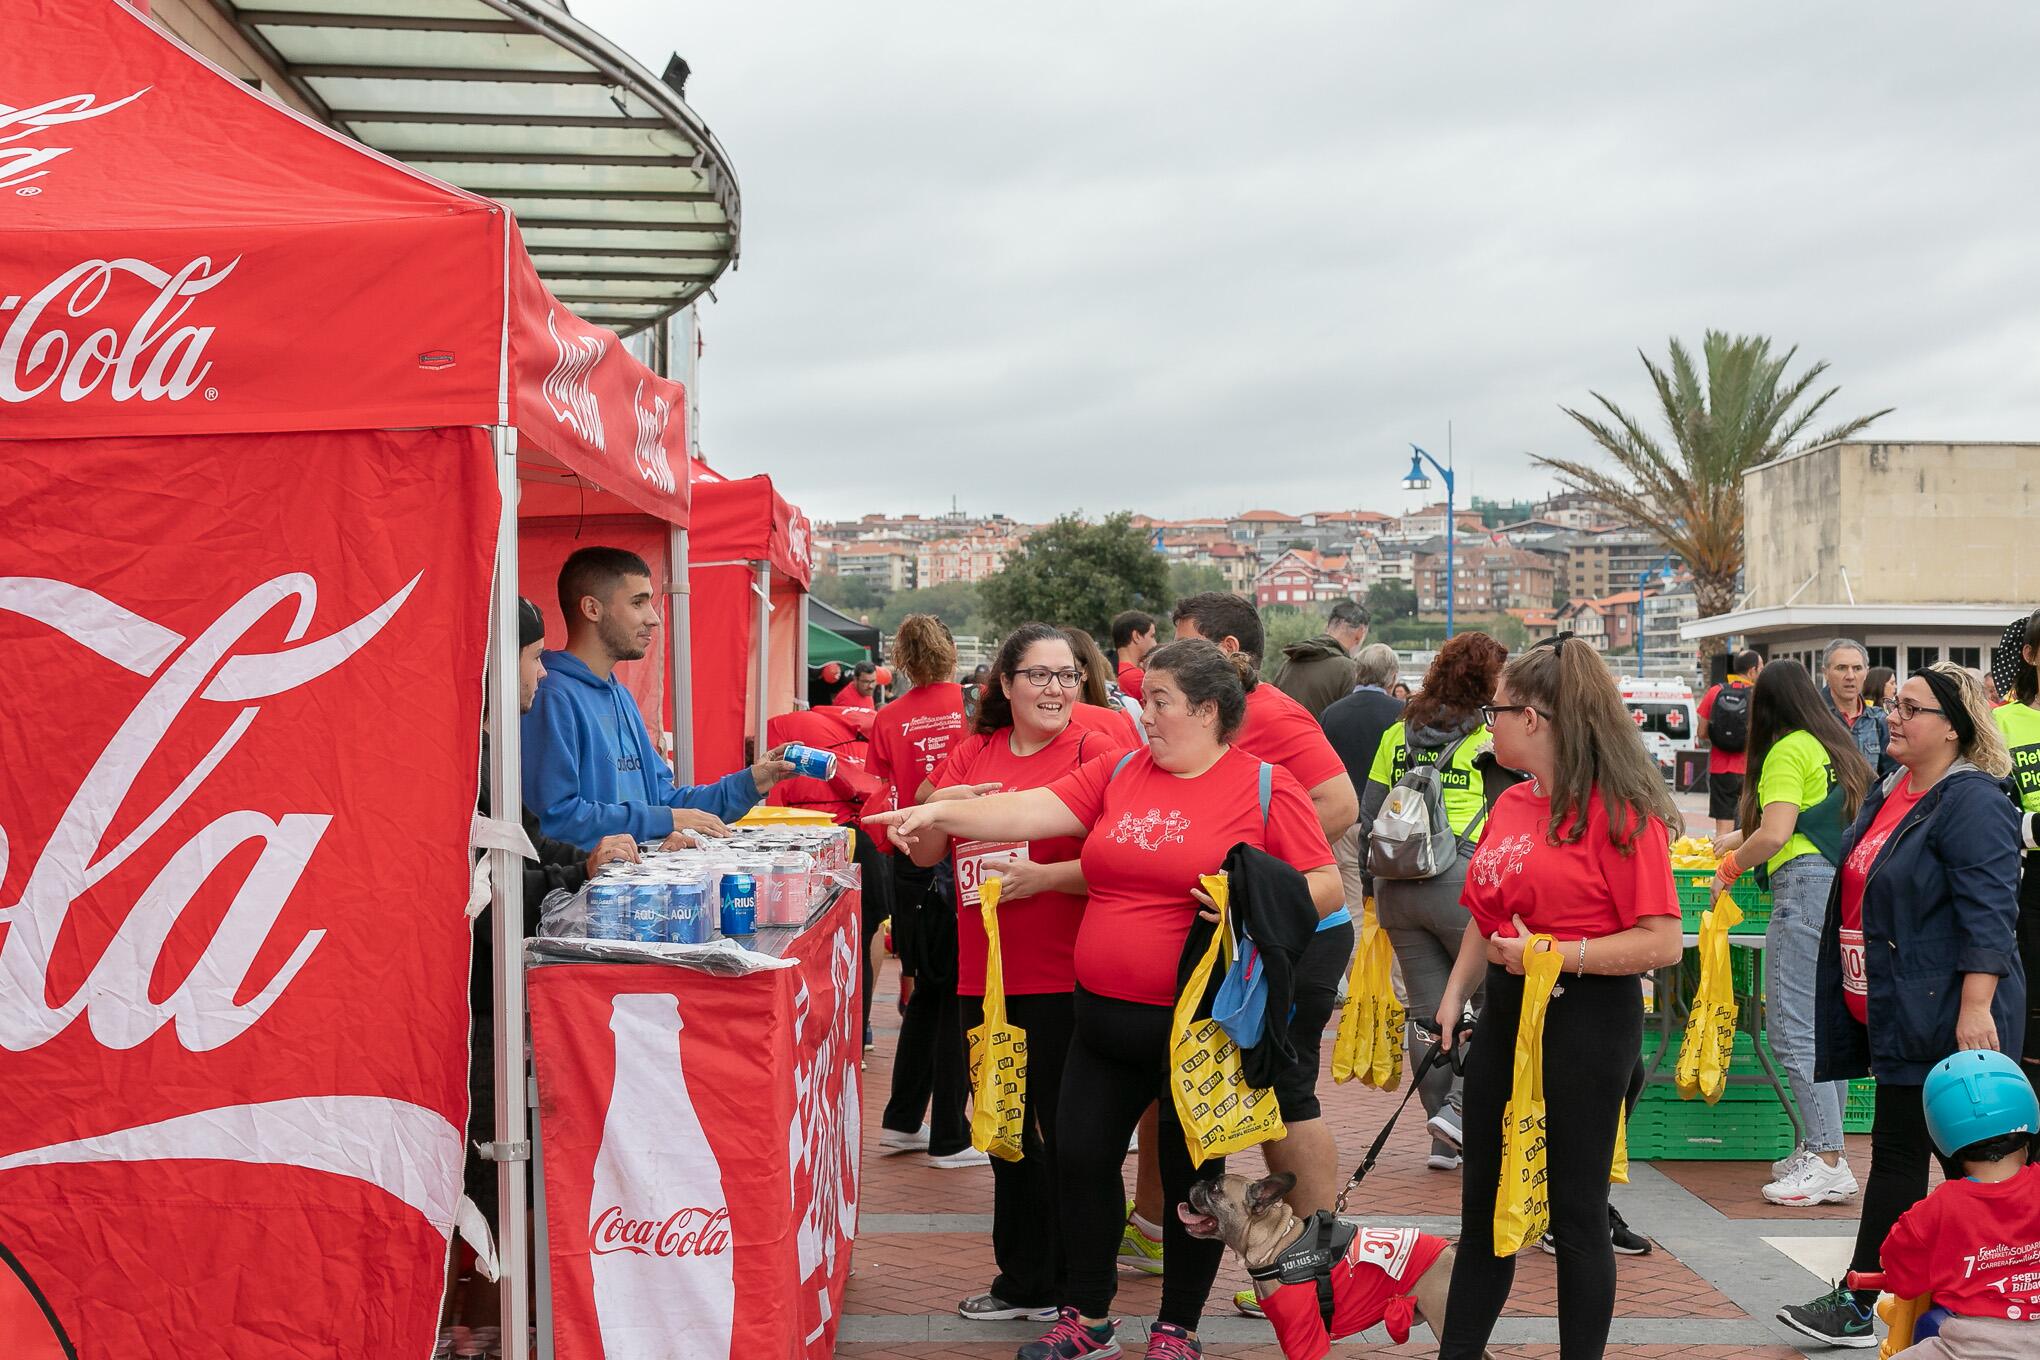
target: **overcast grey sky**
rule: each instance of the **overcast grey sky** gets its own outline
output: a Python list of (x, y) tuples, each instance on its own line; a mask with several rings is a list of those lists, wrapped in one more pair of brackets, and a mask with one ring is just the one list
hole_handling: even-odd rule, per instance
[(1586, 403), (1590, 388), (1642, 407), (1649, 395), (1636, 352), (1713, 327), (1765, 333), (1831, 362), (1846, 413), (1895, 405), (1885, 437), (2040, 439), (2040, 250), (2034, 249), (2040, 7), (2020, 0), (1927, 7), (1849, 3), (1593, 5), (961, 3), (571, 0), (573, 11), (658, 71), (674, 49), (694, 66), (688, 97), (731, 154), (744, 194), (743, 260), (703, 309), (702, 434), (707, 456), (733, 474), (766, 471), (817, 517), (962, 508), (1032, 517), (1127, 508), (1171, 516), (1245, 509), (1405, 508), (1420, 499), (1399, 490), (1412, 440), (1442, 457), (1452, 421), (1461, 496), (1529, 494), (1548, 485), (1524, 454), (1583, 449), (1559, 405)]

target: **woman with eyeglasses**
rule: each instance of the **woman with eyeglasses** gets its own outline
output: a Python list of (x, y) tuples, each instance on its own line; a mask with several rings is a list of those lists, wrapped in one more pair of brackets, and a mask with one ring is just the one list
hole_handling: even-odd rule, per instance
[[(1867, 797), (1841, 844), (1841, 866), (1829, 896), (1818, 961), (1815, 1079), (1836, 1082), (1871, 1075), (1878, 1081), (1871, 1162), (1851, 1269), (1876, 1273), (1884, 1238), (1901, 1215), (1927, 1194), (1931, 1145), (1922, 1098), (1924, 1080), (1936, 1064), (1959, 1050), (1994, 1049), (2019, 1057), (2025, 1032), (2027, 982), (2016, 953), (2020, 820), (2002, 782), (2013, 766), (1981, 685), (1964, 669), (1944, 662), (1908, 677), (1891, 709), (1888, 753), (1899, 765)], [(1779, 1320), (1813, 1338), (1843, 1347), (1872, 1345), (1874, 1292), (1837, 1288), (1819, 1299), (1781, 1309)]]
[(1814, 971), (1826, 905), (1836, 873), (1843, 830), (1853, 822), (1875, 777), (1849, 732), (1841, 726), (1800, 662), (1779, 659), (1762, 667), (1751, 695), (1744, 781), (1736, 829), (1716, 842), (1721, 857), (1712, 896), (1727, 892), (1747, 868), (1758, 871), (1774, 898), (1765, 938), (1766, 1032), (1791, 1084), (1803, 1136), (1792, 1154), (1772, 1168), (1774, 1178), (1760, 1191), (1767, 1201), (1792, 1208), (1849, 1200), (1860, 1188), (1843, 1154), (1846, 1084), (1814, 1081)]
[(1484, 709), (1498, 763), (1531, 776), (1496, 798), (1469, 869), (1462, 901), (1472, 915), (1436, 1018), (1448, 1046), (1464, 1002), (1482, 987), (1486, 996), (1464, 1071), (1460, 1236), (1440, 1360), (1479, 1360), (1513, 1285), (1515, 1257), (1494, 1254), (1493, 1222), (1502, 1162), (1503, 1125), (1523, 1000), (1525, 951), (1531, 936), (1545, 936), (1562, 960), (1561, 994), (1555, 991), (1546, 1016), (1543, 1042), (1551, 1235), (1558, 1268), (1558, 1326), (1562, 1356), (1578, 1360), (1604, 1353), (1617, 1284), (1607, 1185), (1618, 1125), (1642, 1045), (1642, 973), (1677, 962), (1682, 953), (1680, 916), (1668, 849), (1679, 816), (1600, 655), (1585, 641), (1566, 635), (1531, 648), (1504, 665), (1496, 700)]
[[(1370, 827), (1391, 790), (1413, 766), (1431, 766), (1440, 769), (1443, 808), (1450, 828), (1466, 848), (1457, 860), (1434, 877), (1422, 880), (1372, 879), (1376, 919), (1389, 938), (1408, 990), (1407, 1046), (1412, 1071), (1434, 1039), (1431, 1024), (1455, 964), (1470, 916), (1461, 902), (1468, 856), (1488, 811), (1487, 777), (1494, 762), (1480, 760), (1488, 736), (1481, 710), (1492, 698), (1508, 651), (1495, 639), (1478, 631), (1458, 634), (1443, 645), (1428, 669), (1420, 691), (1380, 739), (1362, 797), (1359, 826)], [(1418, 1087), (1433, 1143), (1426, 1163), (1432, 1170), (1451, 1171), (1461, 1165), (1461, 1081), (1448, 1064), (1437, 1064)], [(1477, 1007), (1478, 993), (1467, 999)]]
[[(1079, 837), (1088, 901), (1074, 946), (1074, 1024), (1054, 1134), (1065, 1286), (1055, 1324), (1041, 1339), (1020, 1348), (1020, 1360), (1071, 1360), (1120, 1354), (1110, 1313), (1117, 1286), (1116, 1256), (1125, 1220), (1121, 1165), (1137, 1122), (1150, 1103), (1160, 1102), (1159, 1150), (1167, 1204), (1184, 1204), (1193, 1176), (1222, 1173), (1222, 1159), (1194, 1171), (1168, 1084), (1178, 959), (1201, 910), (1200, 875), (1219, 872), (1237, 842), (1260, 848), (1302, 872), (1320, 917), (1341, 905), (1342, 884), (1314, 807), (1293, 776), (1232, 746), (1246, 712), (1246, 659), (1199, 639), (1164, 645), (1148, 658), (1144, 686), (1149, 745), (1120, 758), (1089, 760), (1046, 787), (928, 803), (868, 819), (913, 855), (927, 839), (1028, 842)], [(1165, 1217), (1162, 1296), (1145, 1351), (1150, 1360), (1192, 1360), (1202, 1352), (1195, 1333), (1224, 1249), (1216, 1238), (1192, 1237), (1174, 1212)]]
[[(959, 1315), (982, 1322), (1026, 1317), (1052, 1321), (1063, 1298), (1054, 1139), (1062, 1075), (1074, 1023), (1074, 952), (1086, 902), (1080, 837), (1063, 836), (1017, 841), (954, 838), (937, 834), (916, 841), (911, 857), (924, 866), (949, 858), (958, 884), (959, 998), (965, 1032), (982, 1023), (988, 942), (981, 911), (980, 887), (987, 878), (1000, 878), (999, 924), (1008, 1015), (1027, 1034), (1028, 1066), (1023, 1157), (1018, 1161), (993, 1160), (993, 1250), (998, 1272), (987, 1291), (961, 1301)], [(1120, 758), (1128, 744), (1071, 723), (1084, 677), (1067, 638), (1052, 626), (1030, 622), (1008, 635), (999, 648), (973, 725), (921, 790), (919, 801), (1048, 787), (1089, 760)]]
[[(989, 1159), (971, 1146), (966, 1108), (968, 1085), (964, 1040), (957, 1000), (958, 965), (953, 882), (945, 866), (927, 868), (891, 854), (893, 940), (914, 983), (901, 1024), (889, 1098), (882, 1115), (878, 1150), (885, 1155), (925, 1150), (934, 1165), (948, 1169), (982, 1164)], [(907, 807), (964, 730), (963, 690), (956, 682), (956, 649), (946, 625), (931, 615), (910, 615), (902, 621), (893, 643), (893, 662), (911, 680), (911, 689), (879, 708), (870, 736), (870, 770), (887, 784), (872, 809)]]

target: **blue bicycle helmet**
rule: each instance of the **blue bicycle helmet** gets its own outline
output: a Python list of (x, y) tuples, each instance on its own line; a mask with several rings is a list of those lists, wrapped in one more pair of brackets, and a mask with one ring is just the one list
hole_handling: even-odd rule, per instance
[(1923, 1087), (1924, 1116), (1932, 1139), (1943, 1155), (1953, 1157), (1960, 1149), (2006, 1134), (2035, 1131), (2040, 1125), (2040, 1100), (2017, 1062), (2003, 1054), (1992, 1050), (1970, 1050), (1957, 1053), (1934, 1066)]

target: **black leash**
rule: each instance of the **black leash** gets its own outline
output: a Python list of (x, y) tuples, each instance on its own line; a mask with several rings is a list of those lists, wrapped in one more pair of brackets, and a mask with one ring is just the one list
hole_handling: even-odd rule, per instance
[(1362, 1161), (1338, 1196), (1335, 1208), (1335, 1214), (1343, 1214), (1350, 1194), (1373, 1168), (1401, 1115), (1429, 1071), (1440, 1062), (1448, 1064), (1455, 1074), (1462, 1074), (1469, 1041), (1475, 1028), (1471, 1020), (1462, 1018), (1454, 1032), (1454, 1043), (1448, 1054), (1441, 1040), (1435, 1040), (1419, 1062), (1402, 1100), (1373, 1142)]

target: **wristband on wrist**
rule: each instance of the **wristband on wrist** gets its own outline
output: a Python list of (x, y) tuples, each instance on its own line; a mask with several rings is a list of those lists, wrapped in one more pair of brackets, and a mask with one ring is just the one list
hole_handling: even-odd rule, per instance
[(1721, 856), (1717, 865), (1717, 874), (1723, 877), (1725, 882), (1732, 884), (1740, 877), (1743, 871), (1733, 851)]
[(1578, 964), (1577, 971), (1583, 977), (1586, 973), (1587, 938), (1582, 936), (1578, 943)]

